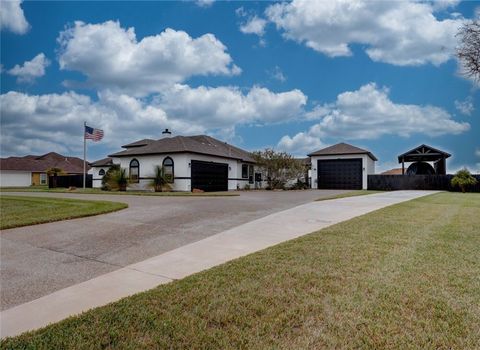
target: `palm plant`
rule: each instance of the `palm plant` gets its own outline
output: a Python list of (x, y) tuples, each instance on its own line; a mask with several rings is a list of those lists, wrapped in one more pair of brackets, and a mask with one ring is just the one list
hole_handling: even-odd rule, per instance
[(171, 187), (168, 180), (168, 177), (166, 176), (164, 167), (157, 165), (154, 169), (154, 174), (153, 178), (151, 182), (151, 186), (154, 187), (155, 192), (162, 192), (164, 188), (170, 189)]
[(111, 173), (110, 181), (111, 188), (116, 188), (120, 191), (126, 191), (126, 190), (128, 183), (128, 178), (126, 174), (126, 169), (121, 168)]
[(477, 181), (470, 173), (466, 168), (459, 170), (452, 179), (450, 184), (454, 187), (460, 187), (461, 191), (465, 193), (468, 186), (472, 186), (476, 185)]

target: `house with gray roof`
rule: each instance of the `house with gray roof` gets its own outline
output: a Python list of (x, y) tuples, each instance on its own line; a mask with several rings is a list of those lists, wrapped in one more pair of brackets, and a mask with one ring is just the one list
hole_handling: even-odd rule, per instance
[(107, 158), (92, 163), (93, 187), (101, 187), (101, 178), (111, 164), (119, 164), (121, 168), (126, 169), (130, 180), (129, 189), (147, 189), (154, 175), (155, 166), (163, 166), (173, 191), (191, 191), (195, 189), (206, 191), (222, 191), (242, 189), (248, 185), (253, 188), (261, 186), (261, 181), (254, 182), (262, 178), (258, 172), (256, 177), (255, 161), (250, 153), (239, 148), (206, 135), (188, 136), (176, 136), (172, 137), (168, 135), (158, 140), (148, 139), (139, 140), (122, 146), (123, 150), (109, 155)]
[(308, 155), (311, 159), (311, 187), (317, 189), (367, 189), (368, 179), (368, 174), (375, 174), (375, 163), (377, 159), (370, 151), (345, 143), (339, 143), (313, 152)]

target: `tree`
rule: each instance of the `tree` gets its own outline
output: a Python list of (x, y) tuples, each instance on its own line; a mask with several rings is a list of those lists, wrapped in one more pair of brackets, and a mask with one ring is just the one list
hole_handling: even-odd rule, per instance
[(151, 182), (151, 184), (154, 188), (155, 192), (162, 192), (164, 188), (170, 189), (170, 184), (169, 184), (167, 176), (166, 176), (164, 167), (157, 165), (155, 168), (154, 172), (154, 176)]
[(273, 189), (279, 189), (283, 188), (289, 180), (296, 180), (304, 175), (305, 168), (301, 161), (298, 160), (286, 152), (276, 152), (275, 150), (267, 148), (263, 151), (259, 151), (253, 152), (253, 156), (258, 166), (263, 169), (263, 171), (266, 176), (268, 184), (268, 188)]
[(459, 30), (456, 36), (459, 37), (459, 45), (456, 53), (461, 63), (464, 75), (468, 77), (473, 78), (476, 82), (480, 81), (480, 20), (473, 20), (462, 25)]
[(57, 186), (57, 181), (56, 176), (60, 175), (64, 175), (65, 173), (63, 170), (63, 169), (56, 167), (51, 167), (46, 170), (46, 172), (49, 177), (52, 176), (53, 176), (52, 184), (49, 184), (54, 188), (58, 187)]
[(122, 169), (119, 164), (115, 164), (111, 166), (102, 179), (102, 190), (106, 190), (109, 191), (114, 190), (125, 191), (128, 184), (128, 178), (126, 174), (126, 169)]
[(468, 186), (473, 186), (477, 184), (477, 181), (470, 173), (466, 168), (459, 170), (452, 179), (450, 184), (454, 187), (459, 187), (463, 193), (465, 193)]

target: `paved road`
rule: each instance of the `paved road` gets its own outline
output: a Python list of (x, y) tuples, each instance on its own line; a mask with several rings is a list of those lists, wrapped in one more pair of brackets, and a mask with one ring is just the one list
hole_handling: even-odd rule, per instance
[(128, 203), (129, 208), (118, 212), (92, 217), (0, 231), (0, 273), (1, 311), (51, 293), (55, 291), (90, 279), (210, 236), (252, 220), (320, 198), (345, 191), (311, 190), (311, 191), (263, 192), (243, 192), (237, 197), (161, 197), (118, 195), (94, 195), (35, 193), (8, 193), (19, 195), (60, 197), (67, 198), (109, 200)]

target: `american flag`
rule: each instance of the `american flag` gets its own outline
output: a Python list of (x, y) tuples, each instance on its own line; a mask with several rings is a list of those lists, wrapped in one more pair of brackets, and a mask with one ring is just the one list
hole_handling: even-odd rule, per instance
[(92, 141), (96, 142), (100, 141), (103, 138), (104, 134), (103, 130), (90, 127), (86, 125), (85, 126), (85, 133), (84, 138), (94, 140)]

